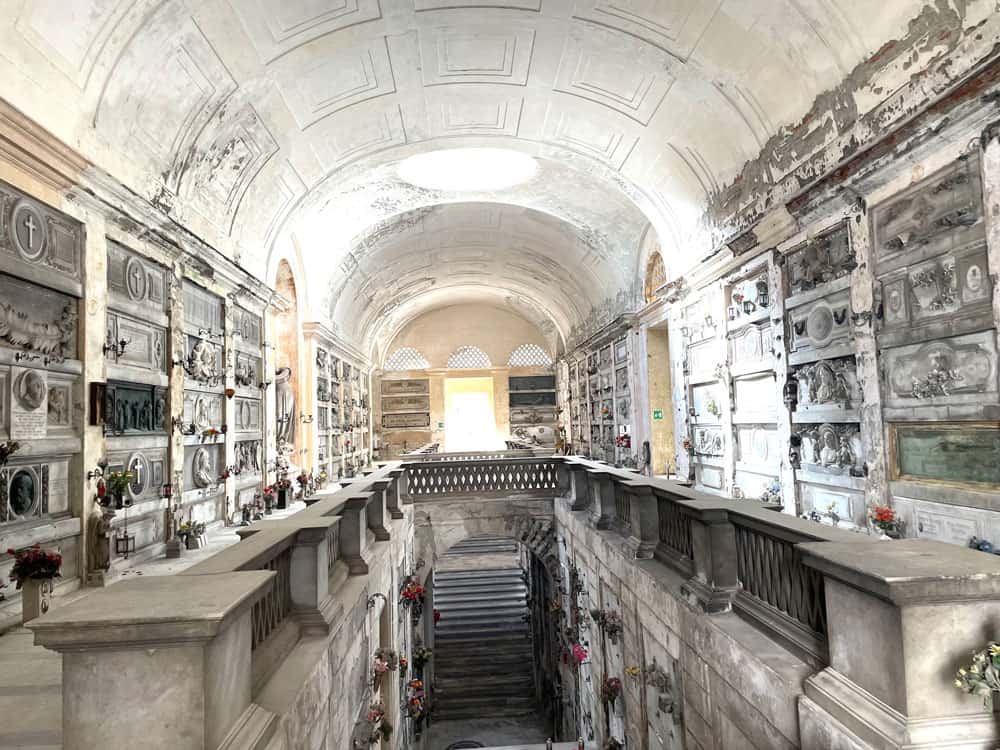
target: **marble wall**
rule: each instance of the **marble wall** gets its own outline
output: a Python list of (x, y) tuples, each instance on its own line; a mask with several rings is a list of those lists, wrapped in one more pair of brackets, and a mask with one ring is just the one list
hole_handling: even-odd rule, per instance
[[(1000, 541), (998, 450), (1000, 443), (996, 272), (1000, 252), (988, 191), (1000, 182), (995, 153), (1000, 144), (984, 135), (982, 139), (944, 139), (919, 151), (908, 167), (888, 157), (874, 163), (853, 189), (851, 202), (827, 197), (800, 215), (792, 215), (744, 258), (735, 253), (695, 271), (696, 283), (672, 282), (683, 291), (667, 303), (675, 365), (673, 375), (686, 405), (677, 411), (680, 461), (699, 489), (737, 497), (763, 498), (783, 503), (787, 513), (807, 514), (825, 523), (865, 529), (873, 505), (892, 504), (899, 515), (903, 534), (964, 544), (974, 537)], [(962, 126), (967, 133), (983, 126), (974, 119)]]

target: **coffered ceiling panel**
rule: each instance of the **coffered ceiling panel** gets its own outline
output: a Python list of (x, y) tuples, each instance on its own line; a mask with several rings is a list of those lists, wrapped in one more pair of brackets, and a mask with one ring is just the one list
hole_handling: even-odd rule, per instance
[(268, 62), (312, 40), (351, 26), (380, 18), (381, 10), (378, 0), (232, 0), (232, 7), (239, 15), (261, 59)]
[(420, 31), (420, 47), (423, 79), (426, 86), (460, 83), (487, 83), (525, 86), (527, 82), (535, 31), (529, 28), (506, 28), (498, 23), (494, 25), (429, 28)]
[[(408, 316), (455, 295), (515, 299), (565, 345), (639, 303), (641, 240), (652, 226), (670, 273), (685, 269), (712, 250), (735, 212), (764, 202), (757, 194), (806, 173), (811, 155), (865, 132), (866, 124), (906, 116), (898, 98), (936, 59), (961, 49), (953, 77), (971, 69), (1000, 42), (1000, 16), (989, 0), (514, 0), (8, 0), (0, 17), (0, 95), (185, 226), (268, 281), (281, 257), (296, 256), (309, 318), (323, 319), (366, 347)], [(488, 169), (500, 174), (529, 159), (530, 170), (502, 186), (478, 186), (471, 156), (462, 183), (443, 166), (433, 182), (403, 180), (401, 169), (408, 158), (454, 147), (508, 152)]]

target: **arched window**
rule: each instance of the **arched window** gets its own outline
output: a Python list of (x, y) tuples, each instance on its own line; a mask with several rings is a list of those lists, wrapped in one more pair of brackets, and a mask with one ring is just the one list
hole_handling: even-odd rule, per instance
[(429, 363), (423, 355), (415, 349), (410, 347), (403, 347), (395, 351), (386, 361), (383, 369), (389, 371), (400, 371), (425, 369), (429, 367)]
[(546, 351), (536, 344), (522, 344), (513, 350), (507, 363), (509, 367), (548, 366), (552, 364), (552, 358)]
[(664, 263), (662, 257), (658, 251), (654, 251), (650, 255), (646, 264), (644, 284), (644, 298), (647, 303), (653, 301), (655, 297), (656, 290), (666, 282), (666, 275)]
[(452, 369), (481, 369), (491, 367), (491, 362), (486, 353), (477, 347), (473, 346), (461, 346), (449, 357), (447, 366)]

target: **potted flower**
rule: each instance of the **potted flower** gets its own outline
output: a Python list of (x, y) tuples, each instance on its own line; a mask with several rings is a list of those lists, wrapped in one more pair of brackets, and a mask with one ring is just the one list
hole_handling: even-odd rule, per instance
[(593, 609), (590, 613), (594, 621), (601, 629), (604, 634), (612, 644), (617, 644), (619, 637), (623, 631), (623, 622), (621, 616), (615, 612), (607, 610)]
[(622, 695), (622, 683), (620, 679), (616, 677), (607, 677), (603, 680), (601, 691), (602, 701), (613, 706), (617, 699)]
[(589, 655), (589, 650), (577, 642), (572, 647), (573, 656), (577, 663), (577, 664), (581, 664), (585, 662)]
[(128, 471), (114, 471), (106, 473), (104, 479), (107, 489), (111, 496), (115, 509), (122, 509), (125, 505), (125, 495), (134, 478), (132, 473)]
[(275, 490), (272, 484), (264, 487), (262, 497), (264, 505), (264, 514), (271, 514), (275, 500)]
[(292, 486), (291, 480), (284, 476), (278, 479), (275, 485), (277, 492), (277, 509), (287, 509), (289, 505), (289, 496)]
[(971, 665), (958, 669), (954, 683), (956, 687), (964, 692), (982, 697), (985, 704), (988, 708), (993, 694), (1000, 692), (1000, 644), (990, 641), (985, 648), (973, 653)]
[(415, 671), (418, 675), (422, 675), (423, 667), (430, 661), (432, 654), (432, 650), (424, 646), (419, 646), (414, 649), (412, 656), (413, 660), (413, 666)]
[(205, 523), (197, 521), (189, 520), (182, 523), (178, 530), (178, 535), (185, 544), (187, 549), (197, 549), (206, 545), (204, 537), (206, 529)]
[(49, 601), (53, 587), (52, 580), (60, 575), (59, 571), (62, 563), (62, 557), (60, 553), (50, 550), (44, 550), (37, 544), (30, 547), (18, 550), (8, 549), (6, 553), (14, 558), (14, 564), (10, 574), (10, 580), (16, 581), (16, 590), (22, 590), (22, 622), (27, 622), (47, 612), (49, 608)]
[(303, 469), (296, 479), (300, 489), (300, 496), (303, 500), (308, 494), (307, 490), (309, 483), (309, 476)]
[(898, 518), (894, 509), (889, 506), (876, 505), (871, 511), (869, 518), (872, 524), (875, 528), (879, 529), (881, 538), (899, 538), (900, 534)]

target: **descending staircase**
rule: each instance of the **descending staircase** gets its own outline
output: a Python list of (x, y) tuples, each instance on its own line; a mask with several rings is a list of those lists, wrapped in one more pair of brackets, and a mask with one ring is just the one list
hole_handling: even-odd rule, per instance
[(533, 652), (529, 626), (527, 622), (526, 589), (518, 563), (516, 543), (508, 538), (476, 537), (457, 544), (443, 557), (434, 577), (434, 606), (442, 616), (435, 630), (434, 661), (435, 721), (476, 718), (522, 716), (535, 711), (534, 684), (532, 665)]

